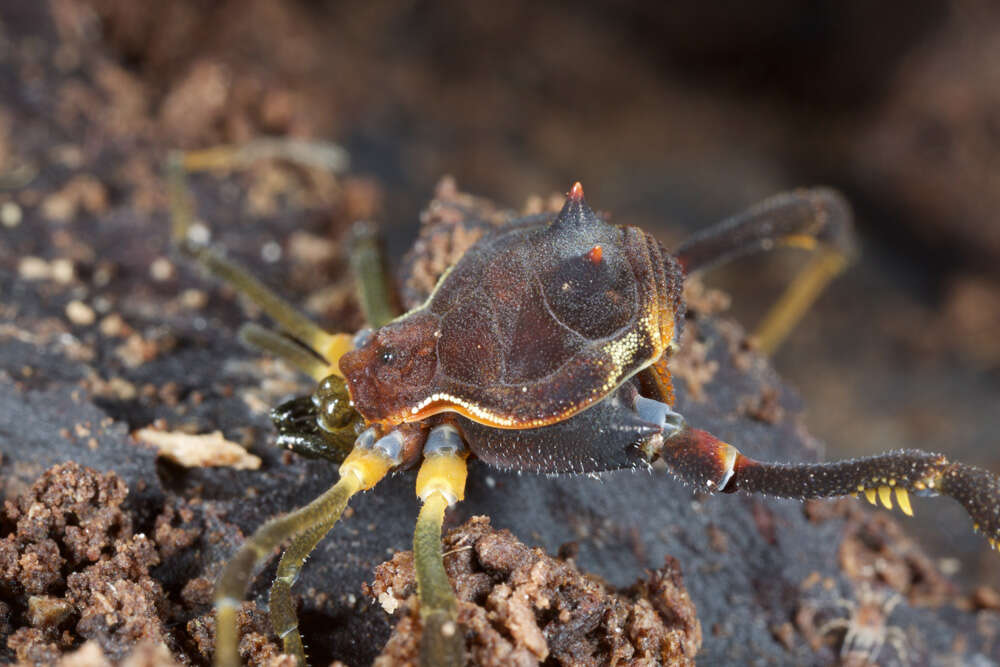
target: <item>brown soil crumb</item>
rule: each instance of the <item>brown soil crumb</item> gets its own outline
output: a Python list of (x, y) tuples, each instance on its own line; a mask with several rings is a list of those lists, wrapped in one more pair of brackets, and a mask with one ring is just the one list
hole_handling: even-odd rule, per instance
[(421, 228), (419, 237), (403, 260), (401, 295), (404, 307), (410, 308), (423, 302), (433, 289), (441, 275), (461, 258), (463, 254), (485, 234), (515, 216), (514, 212), (501, 210), (488, 200), (460, 191), (453, 177), (444, 177), (437, 185), (434, 198), (421, 214)]
[(164, 598), (162, 587), (149, 576), (149, 569), (161, 562), (156, 546), (146, 535), (132, 533), (132, 519), (120, 508), (128, 492), (125, 484), (115, 473), (102, 474), (69, 462), (46, 471), (23, 496), (4, 504), (4, 519), (15, 526), (14, 532), (0, 540), (0, 584), (16, 619), (25, 623), (10, 636), (7, 643), (20, 661), (37, 664), (53, 664), (62, 651), (77, 643), (77, 638), (95, 640), (110, 659), (121, 660), (139, 640), (162, 644), (166, 635), (162, 621)]
[(729, 310), (731, 303), (731, 297), (723, 291), (705, 286), (701, 279), (697, 275), (686, 277), (684, 284), (684, 298), (688, 311), (699, 316), (706, 316), (720, 313)]
[[(199, 528), (190, 527), (194, 518), (194, 512), (182, 503), (177, 509), (172, 505), (167, 505), (164, 510), (155, 520), (154, 536), (163, 557), (170, 557), (191, 546), (197, 539), (200, 532)], [(174, 526), (175, 522), (180, 523), (180, 526)]]
[[(701, 629), (694, 606), (683, 584), (677, 562), (668, 556), (665, 566), (626, 591), (616, 592), (597, 579), (579, 572), (572, 563), (551, 557), (539, 549), (527, 547), (507, 531), (493, 530), (487, 517), (475, 517), (449, 533), (444, 540), (445, 564), (460, 602), (459, 617), (466, 633), (468, 665), (532, 665), (536, 664), (585, 665), (693, 664), (702, 640)], [(376, 664), (382, 666), (418, 663), (420, 625), (411, 552), (404, 552), (376, 568), (376, 579), (367, 592), (387, 609), (404, 603), (406, 611)]]
[[(272, 635), (267, 613), (259, 609), (255, 602), (243, 602), (237, 617), (238, 633), (240, 637), (239, 650), (243, 664), (253, 667), (296, 667), (295, 659), (290, 656), (282, 654), (279, 648), (271, 639)], [(214, 654), (215, 622), (214, 611), (187, 622), (187, 630), (195, 644), (197, 650), (208, 662)]]
[[(184, 633), (179, 618), (189, 617), (182, 609), (206, 610), (211, 601), (212, 584), (202, 576), (191, 579), (175, 601), (151, 572), (166, 559), (192, 547), (204, 531), (201, 517), (189, 502), (170, 497), (155, 522), (152, 537), (132, 530), (139, 520), (124, 508), (129, 488), (115, 472), (101, 473), (69, 461), (46, 471), (17, 498), (5, 501), (0, 520), (0, 597), (0, 639), (20, 664), (84, 667), (114, 664), (155, 667), (190, 663), (191, 638)], [(272, 645), (267, 655), (277, 656), (277, 648)], [(268, 644), (261, 632), (257, 644)]]
[(759, 394), (753, 397), (746, 397), (741, 402), (741, 411), (754, 420), (773, 425), (782, 421), (785, 415), (785, 411), (780, 400), (780, 392), (777, 387), (766, 386), (761, 389)]
[(717, 361), (708, 359), (708, 344), (697, 339), (697, 325), (690, 322), (684, 327), (678, 352), (670, 359), (670, 369), (673, 377), (683, 380), (686, 384), (689, 396), (691, 400), (700, 402), (705, 400), (705, 386), (713, 380), (719, 366)]

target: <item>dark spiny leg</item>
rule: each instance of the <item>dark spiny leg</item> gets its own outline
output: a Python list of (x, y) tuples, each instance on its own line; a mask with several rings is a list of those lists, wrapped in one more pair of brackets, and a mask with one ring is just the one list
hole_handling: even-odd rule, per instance
[(271, 556), (273, 549), (282, 542), (313, 526), (320, 524), (333, 524), (341, 514), (351, 496), (376, 484), (396, 463), (380, 450), (363, 447), (361, 443), (340, 467), (340, 480), (330, 489), (308, 505), (285, 516), (274, 519), (264, 524), (243, 545), (232, 559), (228, 562), (217, 583), (215, 594), (216, 624), (216, 642), (215, 665), (222, 667), (235, 667), (239, 664), (238, 637), (236, 619), (237, 610), (251, 578), (257, 567)]
[(769, 250), (777, 246), (798, 247), (816, 252), (767, 314), (754, 334), (763, 350), (769, 354), (777, 348), (830, 281), (857, 255), (852, 229), (850, 208), (840, 195), (829, 189), (818, 188), (791, 192), (772, 197), (738, 215), (695, 235), (680, 246), (676, 256), (689, 274), (742, 255)]
[[(307, 557), (315, 548), (321, 539), (332, 529), (341, 513), (327, 515), (314, 514), (312, 523), (303, 523), (297, 536), (283, 554), (279, 562), (275, 579), (270, 592), (270, 616), (273, 630), (282, 639), (284, 653), (295, 656), (301, 665), (305, 663), (305, 653), (294, 609), (291, 590)], [(359, 438), (357, 448), (370, 448), (379, 455), (376, 460), (386, 459), (396, 465), (403, 460), (404, 452), (419, 448), (425, 434), (418, 428), (402, 428), (392, 431), (369, 446), (364, 435)], [(350, 471), (352, 464), (348, 458), (342, 466), (342, 474), (345, 465)]]
[(458, 622), (456, 599), (444, 567), (441, 543), (441, 532), (445, 509), (464, 498), (467, 450), (457, 431), (450, 426), (439, 426), (432, 430), (424, 450), (425, 457), (418, 474), (416, 491), (423, 504), (418, 519), (414, 537), (414, 559), (422, 624), (420, 663), (422, 667), (457, 667), (465, 664), (464, 655), (465, 639)]
[(974, 529), (984, 534), (994, 550), (1000, 546), (1000, 477), (978, 467), (949, 461), (942, 455), (916, 450), (896, 450), (868, 457), (821, 463), (765, 463), (746, 457), (735, 448), (707, 432), (686, 426), (678, 414), (669, 410), (659, 422), (664, 429), (662, 448), (659, 442), (650, 452), (663, 458), (679, 480), (710, 491), (757, 493), (795, 499), (826, 498), (863, 494), (874, 505), (877, 498), (887, 508), (891, 508), (893, 495), (904, 513), (912, 515), (909, 493), (950, 496), (962, 504), (974, 522)]

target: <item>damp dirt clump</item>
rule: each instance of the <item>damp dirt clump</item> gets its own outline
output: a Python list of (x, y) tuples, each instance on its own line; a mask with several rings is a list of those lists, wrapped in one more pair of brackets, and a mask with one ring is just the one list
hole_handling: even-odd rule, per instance
[(100, 473), (72, 462), (58, 465), (44, 472), (25, 494), (4, 503), (2, 514), (4, 536), (0, 540), (0, 591), (5, 602), (7, 622), (2, 625), (8, 650), (21, 662), (51, 665), (63, 652), (92, 639), (111, 660), (122, 659), (137, 643), (164, 644), (167, 637), (163, 621), (165, 596), (162, 586), (150, 576), (150, 570), (162, 561), (156, 543), (142, 533), (133, 533), (133, 519), (121, 508), (129, 489), (116, 473)]
[[(451, 531), (444, 540), (445, 566), (459, 599), (459, 619), (466, 636), (467, 660), (469, 665), (585, 665), (692, 664), (701, 644), (701, 629), (694, 606), (685, 588), (677, 561), (668, 557), (664, 565), (625, 591), (615, 591), (599, 578), (579, 572), (572, 561), (556, 558), (520, 542), (509, 531), (492, 529), (488, 518), (479, 516)], [(401, 552), (375, 569), (375, 581), (366, 591), (392, 614), (400, 610), (401, 618), (375, 665), (418, 664), (421, 625), (417, 603), (412, 552)]]

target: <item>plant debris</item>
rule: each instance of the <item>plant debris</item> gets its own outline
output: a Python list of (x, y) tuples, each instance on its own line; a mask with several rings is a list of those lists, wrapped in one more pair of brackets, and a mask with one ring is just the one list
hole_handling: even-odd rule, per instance
[(237, 443), (226, 440), (220, 430), (207, 434), (195, 435), (182, 432), (170, 432), (160, 431), (150, 428), (145, 428), (135, 432), (137, 438), (156, 447), (159, 455), (184, 467), (228, 466), (237, 469), (258, 469), (262, 463), (260, 458), (247, 452), (245, 448)]

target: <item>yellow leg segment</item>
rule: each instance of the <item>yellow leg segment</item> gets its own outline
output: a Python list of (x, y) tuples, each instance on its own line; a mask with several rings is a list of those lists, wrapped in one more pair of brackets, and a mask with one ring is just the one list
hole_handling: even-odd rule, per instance
[(283, 138), (259, 138), (238, 146), (218, 146), (206, 149), (184, 152), (179, 155), (181, 165), (187, 172), (212, 171), (225, 171), (247, 166), (257, 161), (269, 159), (277, 159), (338, 173), (345, 171), (349, 165), (349, 156), (343, 148), (331, 143)]
[(779, 246), (795, 248), (816, 253), (768, 313), (755, 333), (762, 350), (771, 355), (780, 345), (832, 278), (842, 271), (857, 253), (852, 230), (850, 206), (839, 194), (825, 187), (792, 191), (774, 196), (728, 219), (693, 236), (679, 247), (676, 255), (688, 274), (702, 270), (740, 256), (769, 250)]
[(836, 250), (822, 248), (809, 262), (795, 278), (779, 299), (771, 308), (753, 334), (763, 352), (770, 355), (777, 349), (819, 296), (832, 279), (842, 272), (849, 262), (847, 256)]
[(423, 628), (420, 663), (422, 667), (458, 667), (464, 664), (464, 637), (458, 622), (457, 601), (444, 567), (441, 540), (442, 525), (445, 511), (451, 504), (463, 499), (467, 470), (464, 454), (449, 451), (427, 455), (418, 473), (417, 494), (423, 502), (414, 534), (414, 559)]

